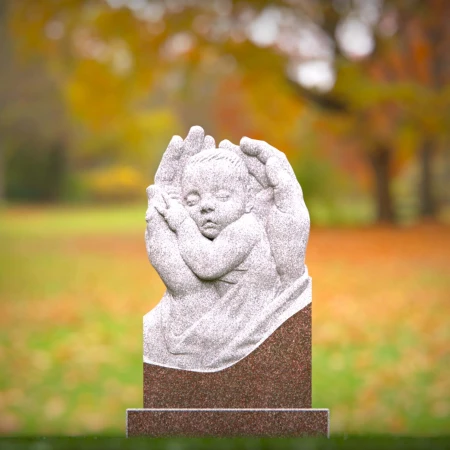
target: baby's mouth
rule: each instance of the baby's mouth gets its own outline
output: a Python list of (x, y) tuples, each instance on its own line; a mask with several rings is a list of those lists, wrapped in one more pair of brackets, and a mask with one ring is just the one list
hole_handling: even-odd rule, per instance
[(216, 223), (211, 220), (207, 220), (203, 222), (202, 227), (207, 228), (212, 226), (216, 226)]

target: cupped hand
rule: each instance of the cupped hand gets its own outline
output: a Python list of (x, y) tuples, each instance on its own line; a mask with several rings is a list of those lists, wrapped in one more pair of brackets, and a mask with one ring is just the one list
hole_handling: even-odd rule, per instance
[(268, 185), (273, 189), (273, 204), (267, 220), (266, 227), (272, 251), (283, 286), (286, 287), (302, 275), (305, 269), (304, 263), (307, 243), (309, 235), (310, 223), (309, 214), (303, 199), (303, 193), (293, 170), (284, 154), (265, 142), (245, 137), (241, 139), (240, 146), (242, 152), (250, 158), (253, 165), (260, 167), (256, 173), (260, 173), (261, 166), (264, 170)]
[(302, 190), (297, 180), (293, 170), (284, 154), (264, 141), (256, 140), (245, 137), (241, 140), (239, 148), (228, 141), (222, 141), (219, 146), (239, 153), (246, 163), (250, 173), (261, 187), (256, 197), (256, 210), (265, 225), (274, 258), (283, 286), (286, 287), (302, 275), (304, 271), (305, 252), (309, 234), (310, 222), (309, 214), (304, 202)]

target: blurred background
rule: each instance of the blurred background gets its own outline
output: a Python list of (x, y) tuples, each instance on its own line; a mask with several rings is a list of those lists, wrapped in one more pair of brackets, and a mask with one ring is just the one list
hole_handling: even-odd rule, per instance
[(314, 281), (313, 338), (313, 406), (331, 408), (331, 434), (370, 434), (437, 435), (450, 430), (450, 275), (450, 2), (443, 0), (98, 0), (1, 0), (0, 5), (0, 357), (0, 433), (4, 435), (59, 435), (104, 434), (125, 435), (125, 408), (142, 406), (142, 316), (160, 300), (165, 288), (147, 260), (143, 239), (147, 188), (172, 134), (185, 136), (191, 125), (200, 125), (219, 142), (226, 138), (237, 144), (243, 135), (264, 140), (286, 153), (301, 183), (313, 223), (306, 261)]

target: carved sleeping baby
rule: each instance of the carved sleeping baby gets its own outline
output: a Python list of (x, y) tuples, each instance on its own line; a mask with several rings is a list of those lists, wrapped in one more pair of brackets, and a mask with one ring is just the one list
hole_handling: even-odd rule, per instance
[(200, 152), (189, 160), (182, 176), (182, 203), (170, 198), (166, 193), (162, 193), (165, 202), (156, 203), (155, 207), (176, 234), (180, 254), (187, 265), (201, 280), (214, 282), (219, 297), (223, 297), (234, 285), (246, 284), (250, 290), (257, 289), (262, 302), (273, 296), (279, 287), (279, 278), (264, 227), (252, 212), (253, 202), (249, 188), (249, 173), (241, 157), (228, 150), (214, 149)]

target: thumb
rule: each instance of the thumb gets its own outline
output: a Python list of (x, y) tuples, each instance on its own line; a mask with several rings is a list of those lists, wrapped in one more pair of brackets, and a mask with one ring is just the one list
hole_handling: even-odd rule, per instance
[(273, 188), (274, 194), (274, 201), (277, 208), (283, 212), (290, 212), (297, 207), (299, 191), (297, 185), (298, 183), (296, 179), (290, 176), (288, 172), (281, 167), (278, 160), (273, 156), (266, 161), (266, 173), (270, 184)]
[(171, 198), (165, 191), (161, 191), (162, 197), (165, 203), (166, 208), (170, 208), (172, 204), (173, 200)]

